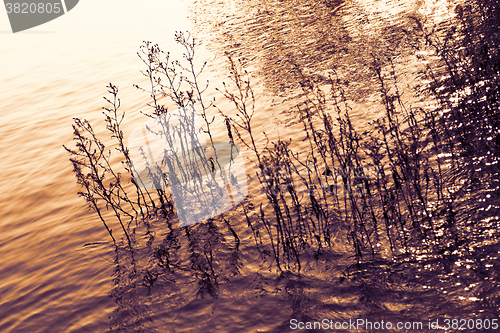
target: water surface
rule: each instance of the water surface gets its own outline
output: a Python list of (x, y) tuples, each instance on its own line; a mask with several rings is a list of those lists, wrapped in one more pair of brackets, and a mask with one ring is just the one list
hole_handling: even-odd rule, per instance
[[(133, 83), (145, 83), (139, 71), (145, 69), (136, 54), (143, 40), (151, 40), (180, 59), (181, 50), (173, 41), (174, 30), (193, 30), (204, 44), (199, 56), (211, 62), (206, 74), (212, 86), (206, 97), (218, 96), (212, 88), (221, 86), (227, 75), (224, 51), (241, 60), (251, 73), (258, 99), (254, 127), (274, 137), (296, 137), (301, 128), (293, 125), (293, 117), (284, 112), (298, 97), (294, 63), (321, 83), (333, 67), (348, 84), (354, 119), (361, 125), (377, 117), (382, 111), (372, 73), (367, 70), (373, 54), (393, 55), (409, 102), (420, 102), (411, 94), (416, 70), (422, 65), (404, 42), (411, 14), (438, 22), (453, 14), (454, 4), (446, 1), (281, 1), (145, 1), (83, 1), (62, 18), (25, 32), (10, 35), (6, 14), (0, 23), (2, 73), (0, 84), (0, 152), (2, 181), (0, 185), (0, 251), (2, 258), (0, 265), (0, 331), (5, 332), (103, 332), (111, 327), (126, 332), (286, 332), (290, 317), (304, 321), (325, 318), (341, 321), (357, 318), (427, 322), (435, 313), (477, 316), (483, 310), (469, 294), (498, 293), (495, 283), (477, 285), (476, 276), (463, 269), (460, 282), (448, 274), (407, 270), (377, 275), (377, 279), (362, 285), (345, 279), (346, 249), (340, 243), (337, 253), (330, 253), (320, 259), (320, 266), (311, 261), (303, 268), (302, 275), (279, 276), (267, 269), (267, 263), (250, 242), (242, 243), (239, 253), (219, 249), (222, 258), (235, 259), (217, 263), (232, 279), (220, 283), (217, 295), (206, 290), (200, 294), (199, 276), (183, 266), (171, 280), (165, 279), (149, 289), (127, 274), (134, 264), (124, 265), (124, 275), (116, 273), (114, 248), (100, 221), (76, 194), (78, 190), (67, 154), (61, 147), (72, 140), (72, 117), (88, 118), (101, 136), (107, 135), (100, 112), (107, 83), (119, 85), (123, 108), (128, 113), (123, 130), (131, 132), (142, 119), (139, 110), (146, 110), (147, 95), (132, 87)], [(206, 235), (219, 236), (219, 232), (202, 223), (192, 231), (202, 249), (207, 243)], [(250, 235), (241, 215), (229, 211), (226, 216), (241, 235)], [(189, 262), (186, 249), (191, 245), (176, 230), (180, 240), (178, 262)], [(149, 252), (140, 253), (135, 266), (143, 272), (151, 268)], [(160, 220), (154, 224), (158, 243), (168, 233)], [(225, 127), (219, 119), (214, 126), (215, 136), (225, 137)], [(216, 104), (231, 114), (230, 104), (219, 98)], [(256, 206), (265, 200), (263, 194), (248, 198)], [(247, 172), (255, 172), (255, 162), (248, 157)], [(307, 149), (304, 143), (293, 142), (297, 150)], [(257, 144), (263, 147), (266, 138), (259, 136)], [(499, 253), (493, 244), (487, 251)], [(493, 280), (498, 274), (488, 271)]]

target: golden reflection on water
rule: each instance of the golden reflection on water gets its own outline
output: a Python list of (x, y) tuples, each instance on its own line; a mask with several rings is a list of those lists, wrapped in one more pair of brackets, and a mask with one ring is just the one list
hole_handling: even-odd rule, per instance
[[(113, 314), (114, 303), (106, 296), (110, 289), (114, 255), (107, 236), (96, 216), (88, 213), (82, 200), (75, 195), (77, 190), (68, 157), (61, 146), (71, 140), (71, 117), (86, 117), (97, 127), (102, 124), (100, 111), (105, 84), (112, 82), (120, 87), (122, 103), (128, 113), (124, 131), (131, 131), (142, 118), (137, 111), (144, 109), (148, 97), (132, 88), (132, 83), (144, 82), (139, 72), (143, 67), (136, 55), (142, 40), (150, 40), (168, 50), (180, 52), (172, 43), (173, 31), (188, 29), (186, 3), (155, 1), (142, 5), (117, 1), (86, 1), (80, 3), (71, 13), (39, 28), (53, 33), (1, 35), (0, 55), (3, 66), (0, 101), (0, 153), (2, 181), (0, 185), (1, 268), (0, 273), (1, 312), (0, 331), (5, 332), (74, 331), (105, 331), (112, 315), (112, 325), (153, 331), (173, 327), (190, 330), (196, 321), (197, 331), (287, 331), (283, 323), (291, 315), (304, 319), (310, 314), (341, 320), (363, 314), (369, 317), (393, 315), (406, 319), (410, 306), (420, 302), (423, 316), (430, 316), (435, 300), (443, 298), (440, 287), (451, 280), (450, 273), (443, 274), (430, 294), (425, 285), (430, 280), (428, 272), (414, 272), (407, 285), (396, 285), (388, 273), (366, 284), (363, 291), (350, 283), (341, 284), (344, 255), (324, 257), (324, 272), (307, 266), (302, 277), (288, 276), (276, 281), (274, 275), (259, 271), (260, 260), (250, 244), (242, 244), (246, 264), (240, 278), (221, 288), (221, 299), (196, 299), (197, 287), (192, 276), (183, 271), (175, 281), (163, 281), (164, 290), (155, 292), (121, 281), (126, 291), (115, 294), (118, 305)], [(417, 59), (405, 46), (405, 29), (410, 15), (430, 16), (438, 22), (450, 14), (449, 2), (415, 1), (366, 2), (358, 1), (222, 1), (200, 0), (191, 5), (191, 17), (200, 31), (204, 45), (219, 57), (202, 52), (199, 57), (209, 57), (215, 65), (211, 68), (215, 86), (225, 79), (223, 50), (242, 60), (254, 77), (261, 98), (254, 126), (276, 136), (276, 124), (286, 124), (282, 101), (297, 94), (297, 66), (321, 84), (332, 66), (349, 86), (349, 97), (356, 102), (354, 114), (360, 123), (375, 118), (380, 109), (377, 93), (373, 93), (374, 77), (366, 68), (370, 66), (372, 53), (378, 56), (398, 55), (397, 66), (404, 73), (400, 79), (411, 91)], [(450, 290), (463, 314), (472, 308), (461, 288)], [(293, 135), (296, 128), (278, 127), (281, 134)], [(465, 269), (462, 284), (474, 287)], [(138, 266), (148, 267), (147, 258), (138, 258)], [(108, 242), (83, 247), (86, 242)], [(359, 270), (368, 274), (373, 267), (364, 267)], [(215, 131), (224, 133), (224, 126), (219, 124)], [(3, 22), (0, 31), (9, 30)], [(102, 125), (97, 133), (106, 134)], [(223, 109), (230, 104), (219, 102)], [(200, 226), (199, 235), (206, 231)]]
[[(301, 93), (299, 82), (304, 74), (311, 80), (323, 85), (330, 74), (338, 77), (346, 86), (345, 91), (353, 109), (352, 114), (358, 122), (366, 122), (378, 117), (380, 112), (378, 85), (377, 78), (370, 69), (375, 58), (381, 59), (392, 57), (405, 101), (416, 106), (418, 102), (412, 94), (418, 72), (425, 65), (417, 59), (412, 43), (414, 31), (413, 17), (426, 20), (430, 24), (436, 24), (452, 15), (454, 6), (452, 2), (414, 1), (243, 1), (235, 3), (231, 1), (212, 2), (200, 0), (195, 8), (197, 28), (211, 36), (212, 43), (207, 46), (223, 60), (224, 56), (221, 50), (240, 60), (248, 71), (253, 74), (259, 93), (273, 95), (264, 106), (272, 110), (274, 106), (279, 106), (288, 99)], [(274, 124), (283, 124), (288, 122), (286, 114), (280, 113)]]
[[(215, 282), (201, 276), (195, 265), (200, 262), (191, 246), (196, 247), (198, 255), (212, 246), (207, 238), (221, 239), (223, 234), (220, 226), (202, 223), (191, 228), (189, 240), (176, 230), (163, 242), (171, 249), (175, 238), (178, 252), (173, 255), (174, 269), (158, 276), (158, 288), (150, 284), (138, 286), (141, 274), (155, 270), (154, 264), (144, 255), (139, 262), (129, 262), (123, 267), (113, 293), (118, 305), (113, 316), (113, 325), (124, 330), (140, 328), (147, 331), (163, 327), (182, 330), (215, 331), (257, 331), (281, 332), (289, 330), (288, 319), (295, 318), (304, 321), (320, 318), (327, 318), (341, 321), (359, 317), (398, 320), (426, 320), (438, 314), (452, 314), (458, 317), (475, 316), (484, 311), (495, 313), (495, 295), (479, 310), (476, 302), (497, 289), (495, 283), (481, 283), (472, 296), (462, 286), (478, 279), (476, 271), (494, 278), (498, 270), (492, 268), (493, 257), (482, 258), (483, 263), (473, 261), (481, 256), (469, 249), (461, 249), (446, 259), (430, 255), (419, 257), (416, 249), (409, 248), (410, 255), (397, 266), (384, 260), (348, 267), (344, 244), (339, 245), (339, 252), (319, 255), (321, 263), (305, 262), (301, 277), (290, 273), (279, 276), (266, 271), (268, 262), (258, 254), (251, 242), (241, 245), (240, 252), (230, 253), (231, 248), (221, 245), (213, 249), (218, 256), (212, 263), (219, 273), (220, 283), (217, 294), (213, 290)], [(211, 49), (222, 58), (215, 60), (223, 66), (223, 50), (228, 52), (249, 70), (260, 94), (256, 129), (265, 127), (269, 137), (293, 138), (292, 146), (302, 151), (300, 130), (282, 119), (287, 115), (282, 110), (297, 101), (297, 68), (303, 70), (308, 78), (321, 84), (325, 79), (327, 69), (334, 67), (349, 86), (348, 94), (353, 103), (357, 122), (374, 119), (382, 111), (373, 75), (368, 69), (374, 56), (394, 56), (398, 74), (402, 74), (400, 83), (407, 86), (407, 101), (411, 101), (415, 74), (421, 64), (408, 44), (411, 15), (438, 15), (429, 17), (439, 23), (450, 11), (432, 7), (442, 3), (410, 3), (392, 2), (385, 7), (376, 7), (364, 2), (268, 1), (253, 2), (197, 1), (195, 11), (199, 29), (212, 38)], [(226, 216), (238, 232), (247, 235), (250, 231), (244, 228), (245, 217), (230, 211)], [(466, 269), (453, 261), (470, 250)], [(263, 195), (251, 197), (252, 203), (266, 202)], [(152, 313), (156, 314), (155, 321), (140, 321)], [(347, 280), (342, 271), (354, 275), (356, 280)], [(250, 215), (258, 219), (259, 211), (251, 209)], [(493, 245), (487, 250), (496, 253), (499, 246)], [(141, 231), (142, 243), (146, 243), (145, 229)], [(263, 210), (272, 210), (272, 205), (266, 205)], [(259, 138), (260, 145), (266, 139)]]
[[(5, 11), (0, 10), (0, 59), (2, 66), (0, 77), (0, 198), (0, 254), (0, 294), (1, 332), (104, 332), (109, 326), (108, 314), (115, 304), (108, 297), (112, 268), (112, 251), (107, 238), (95, 216), (88, 212), (84, 201), (75, 195), (78, 190), (67, 155), (61, 146), (70, 142), (72, 117), (84, 117), (95, 123), (100, 123), (106, 83), (113, 82), (121, 88), (123, 101), (129, 111), (130, 128), (138, 117), (145, 96), (132, 88), (132, 84), (141, 82), (141, 63), (136, 54), (143, 40), (151, 39), (176, 51), (172, 36), (176, 29), (190, 29), (186, 1), (150, 1), (146, 4), (118, 1), (81, 1), (71, 12), (55, 20), (25, 32), (12, 34)], [(82, 247), (86, 242), (103, 240), (107, 244), (91, 247)], [(96, 125), (100, 133), (105, 133), (103, 126)]]

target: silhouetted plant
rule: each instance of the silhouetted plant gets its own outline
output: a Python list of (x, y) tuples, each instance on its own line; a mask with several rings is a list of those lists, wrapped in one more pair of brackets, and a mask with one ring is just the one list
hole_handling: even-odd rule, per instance
[[(368, 128), (361, 132), (352, 118), (345, 84), (333, 70), (322, 80), (316, 80), (291, 61), (288, 65), (302, 92), (291, 112), (304, 130), (296, 137), (272, 141), (254, 125), (255, 99), (250, 77), (241, 64), (228, 55), (231, 82), (223, 85), (220, 93), (234, 105), (234, 110), (220, 110), (231, 147), (239, 143), (253, 153), (256, 166), (255, 176), (262, 188), (263, 200), (257, 203), (247, 199), (231, 211), (203, 222), (180, 228), (173, 226), (172, 201), (167, 189), (155, 188), (155, 197), (133, 180), (135, 195), (127, 194), (128, 185), (121, 182), (123, 177), (112, 169), (109, 155), (87, 122), (76, 119), (74, 127), (77, 150), (68, 149), (79, 184), (86, 190), (80, 193), (97, 212), (115, 243), (115, 236), (101, 212), (100, 199), (114, 212), (130, 245), (137, 239), (128, 235), (131, 221), (141, 219), (149, 231), (154, 219), (167, 223), (168, 231), (158, 245), (150, 235), (151, 258), (135, 280), (152, 294), (157, 284), (173, 286), (176, 279), (182, 278), (196, 284), (199, 296), (209, 295), (215, 298), (221, 284), (238, 275), (245, 262), (240, 249), (252, 243), (264, 263), (287, 278), (303, 271), (312, 258), (317, 261), (347, 244), (352, 260), (346, 265), (345, 273), (359, 280), (368, 303), (377, 302), (373, 295), (377, 285), (367, 280), (379, 271), (396, 273), (397, 269), (414, 265), (436, 265), (451, 272), (451, 262), (460, 256), (477, 259), (478, 272), (483, 269), (479, 251), (473, 250), (482, 241), (490, 240), (497, 234), (489, 221), (498, 214), (498, 164), (500, 141), (498, 120), (499, 36), (487, 24), (498, 25), (498, 9), (488, 2), (481, 1), (470, 7), (458, 7), (455, 28), (429, 31), (425, 22), (414, 19), (421, 38), (412, 45), (432, 47), (436, 53), (422, 73), (430, 83), (418, 92), (435, 103), (433, 109), (405, 105), (398, 83), (398, 74), (391, 58), (373, 55), (370, 69), (377, 82), (384, 114), (370, 123)], [(195, 69), (194, 60), (196, 44), (189, 34), (178, 33), (175, 40), (185, 47), (187, 65), (173, 61), (155, 44), (145, 42), (139, 55), (148, 69), (144, 73), (149, 80), (152, 112), (146, 116), (153, 117), (168, 114), (167, 107), (160, 102), (161, 97), (170, 97), (176, 107), (198, 106), (204, 122), (204, 130), (215, 147), (210, 127), (217, 118), (208, 116), (212, 102), (206, 103), (203, 98), (206, 87), (199, 83), (200, 70)], [(118, 112), (117, 88), (109, 85), (112, 98), (105, 112), (107, 127), (117, 141), (128, 176), (134, 179), (134, 169), (120, 127), (123, 117)], [(217, 152), (213, 160), (202, 158), (201, 166), (214, 178)], [(165, 173), (150, 166), (149, 174), (158, 176), (157, 182), (166, 181)], [(202, 183), (195, 191), (202, 202), (209, 205), (215, 201), (203, 196)], [(301, 140), (308, 145), (307, 151), (295, 151), (293, 140)], [(170, 172), (179, 167), (178, 161), (165, 161)], [(186, 180), (192, 169), (178, 171), (179, 179)], [(300, 312), (296, 303), (293, 311)]]
[[(111, 152), (106, 150), (104, 145), (96, 136), (90, 124), (86, 120), (75, 119), (75, 123), (73, 126), (77, 150), (73, 150), (64, 146), (64, 148), (73, 156), (69, 159), (72, 162), (77, 181), (80, 186), (86, 191), (77, 193), (85, 199), (97, 213), (115, 243), (117, 242), (112, 233), (112, 229), (108, 225), (102, 215), (99, 199), (103, 200), (107, 209), (112, 209), (127, 239), (129, 246), (131, 245), (130, 237), (122, 219), (121, 213), (132, 219), (134, 217), (120, 207), (123, 197), (121, 192), (120, 179), (120, 175), (113, 172), (110, 168), (109, 163)], [(107, 177), (113, 177), (111, 180)]]

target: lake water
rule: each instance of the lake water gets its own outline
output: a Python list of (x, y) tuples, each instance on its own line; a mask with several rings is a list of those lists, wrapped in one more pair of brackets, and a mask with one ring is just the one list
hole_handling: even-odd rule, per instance
[(110, 81), (117, 84), (123, 92), (123, 103), (136, 111), (143, 107), (144, 96), (131, 86), (141, 80), (141, 63), (136, 54), (142, 42), (147, 39), (172, 47), (174, 31), (191, 29), (186, 2), (174, 1), (123, 2), (119, 1), (83, 1), (65, 16), (28, 31), (12, 34), (5, 11), (0, 10), (0, 56), (2, 64), (0, 95), (1, 171), (2, 177), (0, 207), (1, 223), (0, 251), (1, 255), (0, 281), (0, 332), (102, 332), (109, 328), (109, 315), (115, 305), (107, 295), (110, 289), (113, 259), (111, 246), (88, 248), (82, 246), (88, 242), (109, 240), (93, 214), (87, 210), (84, 201), (75, 195), (78, 189), (68, 157), (61, 145), (71, 143), (73, 117), (87, 118), (93, 122), (101, 121), (100, 107), (104, 106), (102, 98)]
[[(200, 49), (199, 57), (210, 62), (206, 77), (211, 79), (211, 87), (220, 87), (227, 74), (221, 50), (229, 50), (235, 56), (241, 56), (248, 68), (253, 70), (259, 101), (254, 126), (274, 137), (292, 135), (295, 129), (288, 127), (283, 101), (294, 94), (286, 66), (279, 65), (284, 58), (292, 58), (311, 72), (322, 74), (339, 54), (343, 39), (347, 48), (340, 53), (346, 60), (337, 64), (344, 73), (350, 73), (352, 82), (353, 116), (360, 122), (371, 120), (381, 111), (379, 104), (373, 100), (369, 78), (360, 71), (369, 51), (391, 46), (389, 42), (398, 36), (396, 27), (403, 27), (409, 14), (418, 13), (438, 21), (453, 11), (453, 5), (445, 1), (368, 1), (334, 2), (311, 15), (311, 8), (300, 7), (299, 2), (257, 2), (154, 0), (141, 1), (87, 0), (79, 3), (71, 12), (56, 20), (24, 32), (11, 34), (6, 13), (0, 10), (0, 57), (2, 71), (0, 75), (0, 193), (0, 332), (104, 332), (127, 321), (124, 331), (157, 332), (286, 332), (288, 327), (282, 325), (292, 310), (298, 316), (305, 308), (314, 309), (322, 301), (332, 306), (318, 308), (316, 315), (331, 318), (347, 318), (362, 313), (374, 316), (389, 313), (405, 318), (406, 304), (387, 302), (387, 309), (368, 309), (356, 300), (359, 292), (350, 285), (332, 286), (340, 277), (341, 262), (332, 264), (331, 271), (323, 271), (321, 277), (311, 273), (295, 286), (276, 283), (274, 292), (263, 287), (257, 295), (252, 292), (253, 287), (265, 284), (252, 267), (242, 270), (242, 277), (218, 301), (190, 300), (196, 293), (194, 287), (178, 283), (186, 298), (180, 299), (157, 293), (150, 300), (143, 292), (120, 300), (120, 308), (110, 294), (113, 287), (114, 249), (99, 219), (76, 194), (78, 189), (67, 154), (62, 145), (71, 143), (73, 117), (87, 118), (101, 135), (106, 135), (101, 113), (107, 84), (111, 82), (119, 87), (123, 108), (128, 113), (123, 130), (130, 132), (143, 119), (138, 110), (144, 110), (149, 97), (131, 86), (135, 83), (144, 83), (142, 63), (136, 54), (143, 40), (150, 40), (180, 59), (182, 50), (173, 42), (174, 31), (195, 30), (204, 44)], [(409, 75), (401, 82), (411, 88), (413, 71), (418, 64), (412, 54), (401, 54), (399, 68)], [(431, 314), (433, 299), (419, 293), (423, 314)], [(216, 133), (225, 133), (225, 126), (219, 121), (214, 128)], [(299, 8), (297, 17), (287, 17), (292, 6)], [(229, 104), (221, 101), (219, 105), (230, 113)], [(300, 21), (307, 23), (300, 29), (295, 28)], [(180, 304), (177, 308), (169, 310), (174, 302)], [(211, 89), (208, 98), (218, 95)], [(83, 246), (92, 242), (101, 242), (97, 245)], [(250, 267), (259, 259), (250, 260)]]

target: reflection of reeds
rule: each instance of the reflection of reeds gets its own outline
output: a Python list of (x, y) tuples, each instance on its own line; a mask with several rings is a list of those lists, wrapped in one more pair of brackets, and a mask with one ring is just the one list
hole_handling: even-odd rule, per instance
[[(293, 151), (288, 140), (281, 140), (259, 152), (255, 146), (255, 132), (251, 126), (253, 98), (246, 73), (239, 71), (233, 59), (229, 59), (235, 91), (231, 93), (226, 86), (223, 94), (236, 105), (238, 118), (229, 120), (239, 139), (255, 152), (260, 168), (258, 179), (264, 187), (268, 202), (273, 211), (271, 219), (261, 207), (260, 220), (268, 235), (278, 268), (292, 260), (300, 271), (300, 250), (314, 248), (319, 254), (323, 247), (332, 245), (330, 238), (339, 225), (344, 229), (343, 237), (350, 242), (358, 263), (369, 257), (413, 257), (418, 254), (447, 255), (464, 247), (468, 241), (471, 224), (469, 209), (477, 204), (463, 198), (474, 186), (474, 170), (472, 161), (486, 154), (495, 154), (490, 163), (496, 164), (498, 148), (498, 47), (498, 39), (489, 24), (493, 17), (498, 17), (493, 6), (481, 3), (475, 13), (468, 16), (458, 16), (460, 30), (452, 29), (448, 35), (431, 34), (425, 31), (421, 22), (417, 21), (417, 27), (422, 31), (423, 41), (435, 49), (442, 63), (439, 74), (428, 65), (425, 73), (433, 82), (427, 90), (440, 106), (429, 111), (405, 106), (400, 95), (394, 66), (391, 61), (373, 58), (372, 69), (378, 79), (385, 115), (373, 122), (370, 130), (362, 133), (357, 132), (349, 117), (349, 110), (340, 81), (331, 77), (327, 82), (331, 89), (329, 96), (295, 64), (295, 75), (303, 91), (304, 100), (296, 106), (297, 116), (303, 126), (310, 148), (306, 156)], [(459, 93), (467, 90), (470, 84), (474, 85), (472, 93), (459, 98)], [(480, 46), (476, 44), (483, 32), (490, 36)], [(299, 200), (298, 188), (306, 189), (306, 200)], [(478, 17), (489, 18), (481, 26), (477, 26)], [(337, 113), (335, 117), (325, 110), (332, 106)], [(340, 177), (332, 176), (332, 169), (337, 170)], [(452, 105), (452, 96), (460, 101)], [(487, 74), (479, 77), (476, 73)]]
[[(266, 135), (259, 139), (259, 130), (252, 127), (255, 101), (248, 74), (229, 56), (232, 84), (225, 84), (221, 92), (235, 107), (235, 117), (220, 109), (227, 127), (230, 148), (237, 141), (254, 153), (257, 163), (257, 178), (265, 196), (261, 202), (244, 201), (231, 212), (243, 217), (245, 227), (237, 224), (226, 215), (181, 229), (172, 227), (172, 201), (162, 189), (157, 191), (158, 199), (154, 200), (147, 191), (136, 185), (136, 197), (132, 199), (125, 186), (120, 183), (120, 174), (113, 172), (103, 146), (85, 121), (75, 120), (75, 135), (78, 150), (70, 150), (78, 181), (88, 191), (82, 195), (94, 206), (114, 241), (109, 225), (100, 214), (97, 198), (101, 198), (115, 213), (130, 244), (127, 228), (120, 218), (124, 215), (135, 220), (140, 214), (145, 221), (163, 211), (169, 227), (167, 235), (152, 251), (153, 255), (143, 275), (143, 284), (150, 290), (153, 284), (170, 283), (177, 278), (194, 279), (199, 286), (199, 293), (215, 296), (220, 282), (238, 273), (244, 262), (239, 251), (246, 244), (253, 244), (265, 263), (270, 257), (278, 272), (303, 271), (304, 263), (346, 244), (354, 260), (346, 272), (366, 272), (375, 267), (406, 263), (446, 262), (460, 255), (472, 255), (473, 248), (494, 239), (497, 234), (491, 220), (498, 216), (498, 162), (500, 143), (498, 111), (500, 58), (498, 34), (488, 26), (500, 20), (498, 9), (480, 0), (478, 7), (463, 9), (456, 19), (456, 28), (441, 36), (429, 33), (422, 22), (416, 21), (424, 42), (434, 48), (438, 57), (424, 71), (431, 84), (420, 92), (437, 104), (432, 110), (406, 106), (398, 88), (396, 71), (390, 59), (373, 58), (371, 69), (378, 82), (384, 115), (372, 122), (368, 130), (360, 132), (352, 120), (344, 87), (333, 71), (321, 87), (294, 65), (294, 76), (303, 91), (302, 98), (293, 111), (302, 127), (304, 140), (309, 146), (306, 152), (294, 151), (291, 138), (270, 142)], [(148, 67), (146, 74), (150, 78), (153, 116), (167, 112), (166, 108), (157, 101), (156, 92), (170, 96), (180, 108), (192, 104), (200, 105), (212, 148), (217, 146), (212, 140), (202, 89), (198, 88), (193, 62), (195, 44), (188, 35), (177, 35), (177, 41), (186, 47), (188, 66), (169, 67), (159, 46), (145, 43), (142, 58)], [(133, 172), (119, 125), (116, 102), (108, 113), (108, 126), (119, 142), (130, 176)], [(221, 170), (207, 159), (196, 162), (209, 169), (204, 173)], [(195, 78), (186, 79), (177, 71), (183, 68)], [(104, 176), (108, 176), (113, 180), (107, 188)], [(261, 150), (256, 142), (267, 142)], [(190, 177), (177, 170), (179, 177)]]

